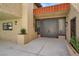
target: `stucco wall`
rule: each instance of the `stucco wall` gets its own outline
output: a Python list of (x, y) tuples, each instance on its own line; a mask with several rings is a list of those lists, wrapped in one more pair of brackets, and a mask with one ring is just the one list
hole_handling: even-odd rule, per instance
[[(10, 20), (0, 20), (0, 41), (1, 39), (4, 40), (8, 40), (14, 42), (18, 41), (17, 40), (17, 34), (21, 33), (20, 32), (21, 24), (21, 20), (19, 19), (12, 19)], [(7, 23), (8, 22), (12, 22), (13, 24), (13, 30), (12, 31), (10, 30), (3, 30), (3, 23)], [(15, 21), (17, 21), (17, 24), (15, 26)]]
[[(27, 33), (26, 35), (28, 36), (25, 37), (26, 41), (25, 39), (26, 42), (29, 41), (33, 40), (36, 36), (36, 33), (34, 29), (34, 23), (33, 12), (33, 8), (34, 8), (32, 3), (23, 3), (22, 6), (22, 12), (21, 10), (22, 14), (22, 18), (18, 19), (14, 19), (6, 20), (8, 19), (0, 20), (0, 39), (14, 41), (12, 42), (17, 42), (17, 35), (21, 32), (19, 31), (23, 28), (25, 28)], [(2, 25), (3, 26), (2, 24), (8, 22), (12, 22), (13, 24), (13, 30), (11, 31), (7, 30), (9, 31), (5, 30), (7, 31), (3, 31)], [(17, 25), (15, 25), (15, 21), (17, 21)], [(3, 5), (2, 9), (4, 7)], [(28, 37), (28, 41), (27, 39)], [(16, 5), (15, 4), (15, 6), (16, 6)], [(17, 13), (18, 13), (18, 12), (17, 11)]]
[[(35, 38), (35, 33), (36, 35), (35, 31), (34, 24), (35, 19), (34, 21), (33, 16), (33, 4), (29, 4), (28, 8), (29, 8), (28, 12), (29, 12), (28, 16), (29, 14), (28, 19), (28, 29), (29, 35), (29, 39), (31, 39), (31, 40)], [(30, 9), (30, 7), (31, 7), (31, 8)]]
[(33, 11), (33, 4), (31, 3), (26, 3), (28, 4), (23, 4), (22, 19), (22, 27), (25, 28), (29, 39), (28, 40), (30, 41), (34, 39), (36, 34), (35, 30), (34, 29), (34, 24)]
[(5, 12), (9, 14), (15, 15), (19, 17), (23, 16), (22, 15), (22, 11), (21, 13), (22, 9), (22, 4), (20, 3), (0, 3), (0, 12)]
[[(24, 3), (22, 4), (22, 9), (21, 12), (20, 11), (19, 9), (21, 8), (19, 8), (18, 7), (12, 10), (12, 7), (16, 7), (18, 4), (12, 4), (10, 5), (10, 4), (8, 4), (7, 5), (5, 4), (4, 5), (3, 4), (1, 6), (2, 9), (5, 9), (5, 11), (9, 11), (9, 12), (12, 12), (12, 13), (17, 14), (17, 13), (20, 14), (22, 12), (22, 15), (21, 16), (22, 18), (18, 18), (18, 19), (10, 19), (8, 20), (8, 19), (5, 20), (5, 19), (4, 20), (0, 20), (0, 39), (2, 39), (2, 40), (9, 40), (13, 42), (17, 42), (17, 36), (20, 33), (20, 31), (22, 28), (25, 28), (27, 33), (25, 38), (26, 39), (25, 42), (33, 40), (36, 37), (36, 33), (34, 29), (34, 18), (33, 18), (33, 9), (34, 7), (32, 3)], [(3, 30), (3, 23), (6, 23), (6, 22), (12, 22), (13, 23), (13, 30), (11, 31), (11, 30)], [(15, 25), (15, 21), (17, 21), (17, 25)], [(5, 8), (5, 6), (8, 6)], [(12, 11), (14, 11), (13, 13)], [(27, 40), (27, 38), (29, 39)], [(2, 7), (2, 6), (4, 6)], [(13, 5), (13, 6), (12, 5)], [(11, 7), (12, 6), (12, 7)], [(10, 8), (9, 7), (10, 7)], [(18, 10), (19, 10), (19, 11)], [(20, 13), (19, 13), (20, 12)]]
[(70, 27), (70, 20), (74, 18), (75, 16), (76, 18), (76, 34), (78, 41), (79, 39), (79, 13), (73, 5), (71, 4), (70, 12), (69, 13), (66, 20), (68, 23), (66, 29), (66, 33), (67, 39), (69, 42), (70, 39), (70, 34), (71, 36), (70, 32), (71, 34)]

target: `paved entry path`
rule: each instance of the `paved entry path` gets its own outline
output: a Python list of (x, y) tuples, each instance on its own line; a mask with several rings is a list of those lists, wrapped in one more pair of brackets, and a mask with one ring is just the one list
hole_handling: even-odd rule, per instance
[(69, 55), (68, 51), (66, 47), (66, 43), (64, 39), (48, 38), (45, 38), (41, 37), (43, 38), (38, 38), (23, 46), (21, 46), (17, 44), (12, 43), (12, 42), (0, 40), (0, 56), (69, 56)]

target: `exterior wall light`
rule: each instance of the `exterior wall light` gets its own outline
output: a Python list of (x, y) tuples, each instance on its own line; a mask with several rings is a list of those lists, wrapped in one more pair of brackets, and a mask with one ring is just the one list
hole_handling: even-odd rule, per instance
[(15, 25), (17, 25), (17, 21), (15, 21)]

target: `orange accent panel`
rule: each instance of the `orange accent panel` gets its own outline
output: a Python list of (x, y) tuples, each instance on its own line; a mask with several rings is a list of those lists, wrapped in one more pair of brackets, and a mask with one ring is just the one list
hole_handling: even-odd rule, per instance
[(68, 3), (62, 3), (64, 4), (55, 5), (55, 6), (43, 7), (36, 9), (33, 10), (33, 13), (36, 15), (47, 13), (49, 13), (59, 11), (63, 10), (64, 11), (69, 9), (70, 8), (70, 4)]

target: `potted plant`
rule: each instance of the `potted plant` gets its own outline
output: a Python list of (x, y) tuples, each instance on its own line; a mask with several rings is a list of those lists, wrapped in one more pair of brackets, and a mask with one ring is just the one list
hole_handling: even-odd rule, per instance
[(24, 29), (21, 29), (21, 33), (19, 34), (24, 35), (26, 34), (26, 29), (22, 28)]
[(26, 35), (26, 29), (22, 28), (20, 31), (20, 35), (19, 33), (18, 36), (17, 43), (23, 45), (29, 40), (25, 40), (29, 37)]

